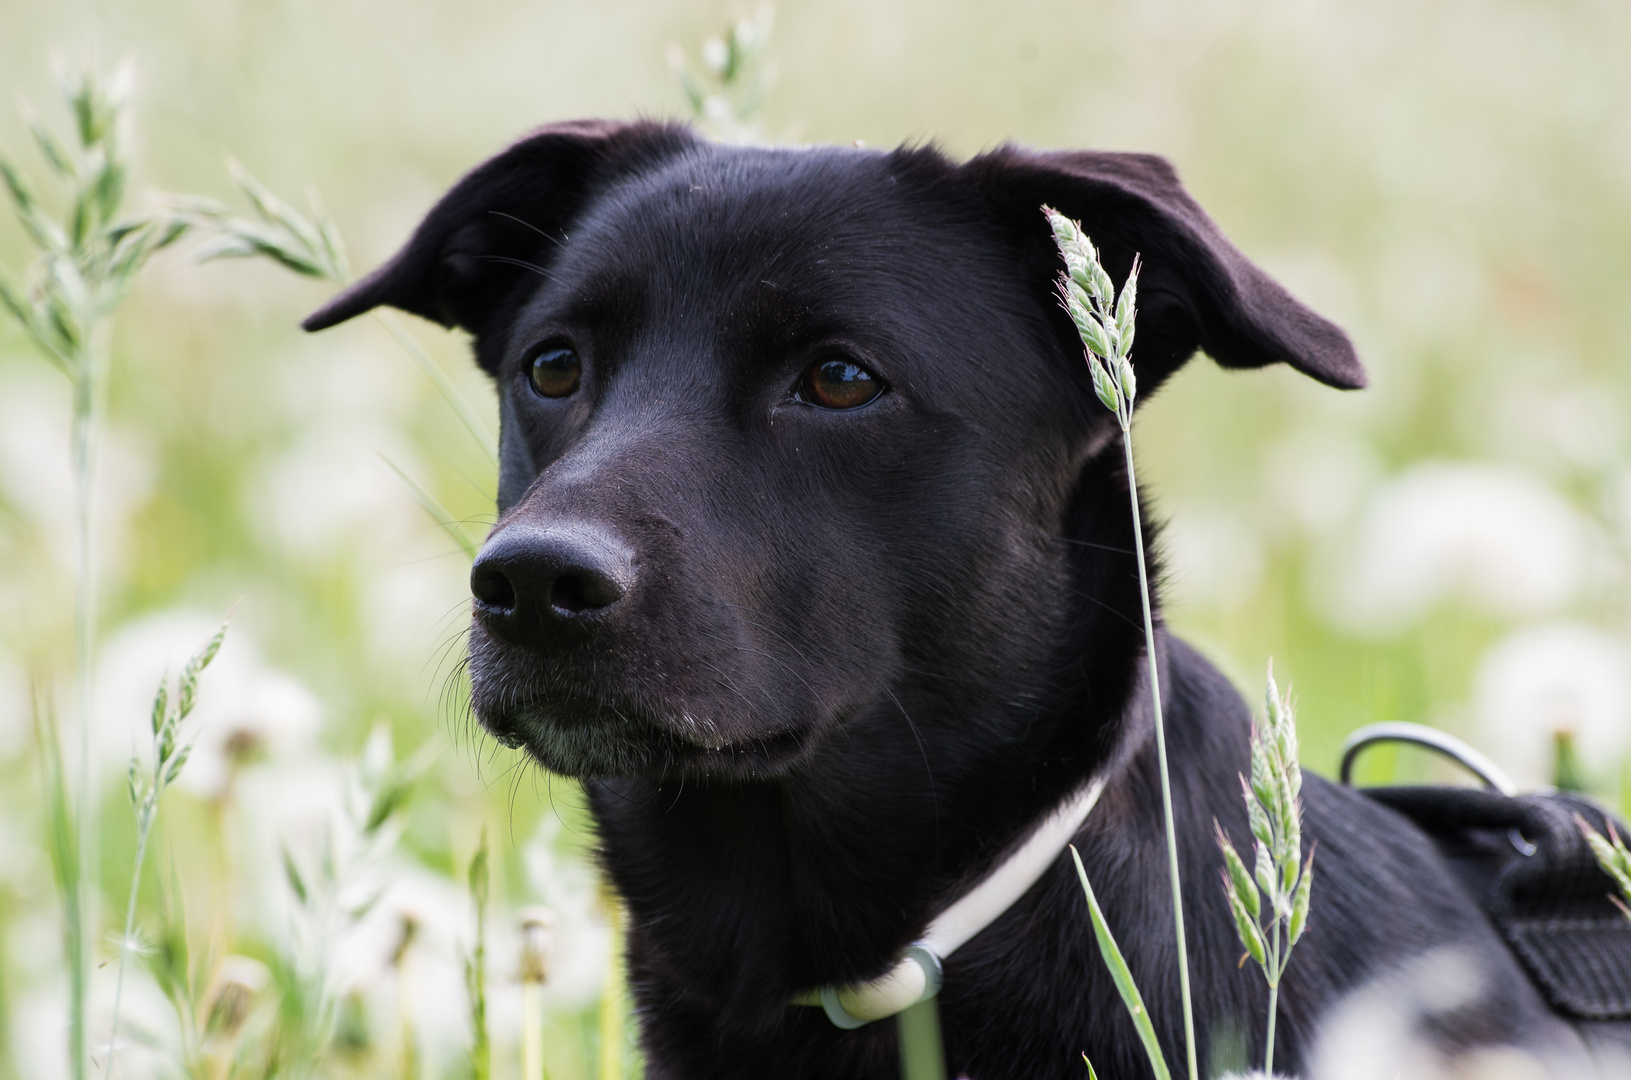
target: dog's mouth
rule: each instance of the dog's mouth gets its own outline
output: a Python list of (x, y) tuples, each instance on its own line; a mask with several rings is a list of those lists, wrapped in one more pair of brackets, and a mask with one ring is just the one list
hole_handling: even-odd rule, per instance
[(752, 639), (721, 604), (683, 606), (676, 612), (672, 601), (646, 613), (585, 628), (578, 634), (536, 638), (495, 632), (478, 609), (469, 640), (469, 672), (473, 711), (485, 729), (507, 747), (522, 748), (551, 772), (585, 780), (673, 775), (761, 777), (783, 773), (803, 755), (842, 702), (812, 690), (818, 674), (798, 657), (776, 656), (779, 641), (768, 646)]
[(707, 719), (683, 715), (658, 719), (631, 705), (595, 697), (557, 692), (498, 708), (477, 708), (477, 717), (498, 742), (513, 749), (524, 749), (548, 771), (581, 779), (603, 779), (668, 774), (759, 775), (781, 771), (799, 757), (807, 741), (797, 732), (769, 732), (742, 739), (723, 738)]

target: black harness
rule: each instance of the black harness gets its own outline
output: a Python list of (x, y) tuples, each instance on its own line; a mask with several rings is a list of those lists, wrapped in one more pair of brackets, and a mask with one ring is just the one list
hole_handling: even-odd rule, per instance
[(1431, 748), (1457, 761), (1485, 782), (1485, 790), (1444, 786), (1396, 786), (1364, 789), (1364, 794), (1405, 816), (1432, 838), (1466, 889), (1476, 900), (1552, 1009), (1573, 1023), (1591, 1047), (1631, 1052), (1631, 921), (1611, 902), (1617, 886), (1597, 864), (1578, 823), (1581, 819), (1606, 836), (1611, 823), (1621, 836), (1631, 836), (1626, 824), (1586, 798), (1556, 791), (1519, 795), (1494, 765), (1463, 743), (1433, 729), (1397, 723), (1372, 725), (1350, 736), (1342, 761), (1341, 780), (1350, 784), (1353, 761), (1364, 747), (1381, 742), (1406, 742)]

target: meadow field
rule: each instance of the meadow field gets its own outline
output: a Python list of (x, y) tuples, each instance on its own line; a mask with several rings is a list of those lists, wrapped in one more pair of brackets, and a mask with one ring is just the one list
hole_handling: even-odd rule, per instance
[[(1003, 142), (1160, 152), (1240, 248), (1353, 336), (1373, 385), (1339, 394), (1283, 368), (1225, 373), (1201, 356), (1145, 405), (1135, 426), (1141, 478), (1162, 521), (1166, 617), (1256, 699), (1266, 658), (1296, 691), (1304, 766), (1331, 775), (1345, 734), (1372, 719), (1422, 721), (1471, 740), (1527, 785), (1563, 783), (1631, 811), (1631, 64), (1631, 7), (1602, 0), (1259, 0), (954, 3), (787, 0), (772, 13), (713, 2), (481, 3), (0, 0), (0, 152), (61, 211), (27, 118), (68, 135), (55, 71), (131, 69), (130, 208), (198, 195), (250, 212), (226, 164), (233, 159), (298, 208), (317, 193), (361, 272), (378, 265), (459, 174), (539, 123), (575, 117), (694, 116), (673, 53), (706, 83), (711, 39), (738, 19), (760, 20), (762, 105), (746, 117), (702, 103), (716, 133), (777, 143), (934, 143), (962, 157)], [(426, 495), (475, 543), (493, 517), (494, 467), (481, 441), (388, 329), (369, 319), (310, 337), (297, 324), (337, 288), (263, 259), (199, 260), (202, 229), (157, 253), (107, 324), (108, 377), (94, 492), (93, 788), (81, 792), (75, 656), (76, 537), (71, 385), (0, 308), (0, 1080), (80, 1080), (70, 1063), (71, 978), (53, 836), (51, 731), (59, 736), (68, 798), (95, 806), (89, 853), (87, 1041), (102, 1073), (138, 833), (125, 782), (133, 753), (148, 761), (151, 699), (231, 612), (231, 627), (181, 730), (196, 748), (160, 804), (140, 883), (117, 1053), (119, 1076), (518, 1077), (529, 1032), (553, 1080), (637, 1076), (641, 1068), (617, 972), (617, 912), (587, 857), (594, 838), (575, 783), (543, 773), (472, 725), (458, 666), (468, 611), (468, 553), (425, 507)], [(401, 319), (490, 433), (498, 429), (492, 395), (457, 334)], [(1412, 754), (1375, 751), (1360, 773), (1367, 784), (1450, 776)], [(0, 266), (21, 277), (35, 250), (24, 226), (0, 219)]]

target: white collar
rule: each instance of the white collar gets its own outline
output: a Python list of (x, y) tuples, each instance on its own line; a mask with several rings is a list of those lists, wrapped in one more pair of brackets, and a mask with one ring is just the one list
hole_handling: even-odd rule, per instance
[(865, 983), (840, 987), (828, 985), (799, 996), (794, 1004), (821, 1005), (834, 1024), (847, 1030), (893, 1015), (940, 992), (942, 961), (1002, 915), (1041, 877), (1081, 827), (1103, 791), (1104, 779), (1095, 780), (1055, 808), (1013, 853), (990, 870), (980, 883), (953, 903), (929, 924), (921, 938), (907, 949), (889, 973)]

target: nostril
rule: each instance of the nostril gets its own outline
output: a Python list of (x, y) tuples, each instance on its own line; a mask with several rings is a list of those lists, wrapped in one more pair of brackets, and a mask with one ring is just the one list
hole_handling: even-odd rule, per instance
[(581, 612), (591, 605), (587, 603), (585, 582), (577, 575), (564, 574), (554, 581), (549, 598), (551, 606), (560, 611), (573, 614)]
[(550, 586), (549, 604), (559, 612), (572, 615), (610, 606), (622, 597), (624, 588), (614, 577), (586, 568), (574, 568), (561, 571)]
[(488, 608), (505, 612), (512, 611), (516, 604), (515, 589), (508, 576), (496, 566), (479, 564), (473, 568), (471, 578), (471, 591), (477, 602)]

